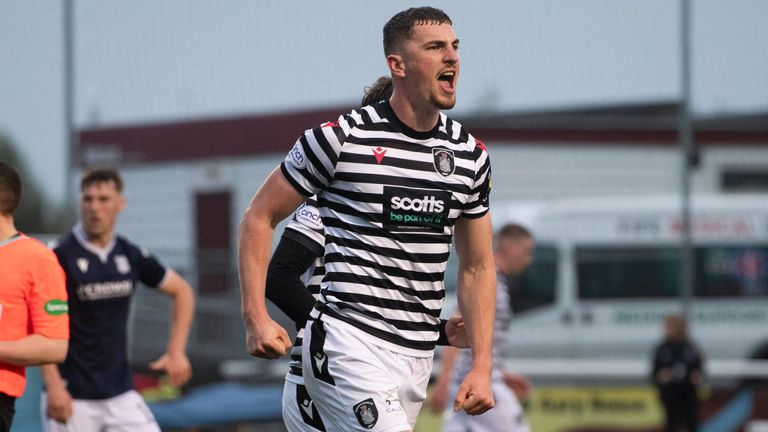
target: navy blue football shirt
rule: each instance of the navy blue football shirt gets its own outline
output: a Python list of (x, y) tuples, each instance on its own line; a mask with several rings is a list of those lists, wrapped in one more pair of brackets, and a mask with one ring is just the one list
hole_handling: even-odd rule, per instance
[(89, 243), (81, 226), (77, 225), (72, 231), (61, 238), (53, 249), (66, 275), (66, 282), (69, 299), (70, 327), (69, 349), (65, 362), (59, 365), (60, 374), (67, 382), (67, 388), (74, 399), (107, 399), (132, 389), (133, 385), (127, 361), (127, 326), (131, 297), (139, 281), (150, 287), (161, 286), (168, 270), (153, 256), (118, 235), (103, 249)]

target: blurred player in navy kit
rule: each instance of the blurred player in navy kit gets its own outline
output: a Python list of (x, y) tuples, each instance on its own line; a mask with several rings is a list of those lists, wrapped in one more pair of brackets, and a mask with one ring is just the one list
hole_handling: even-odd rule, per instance
[(696, 432), (698, 428), (698, 398), (697, 391), (703, 377), (703, 356), (696, 346), (688, 337), (686, 322), (682, 316), (676, 315), (670, 315), (665, 318), (665, 338), (656, 348), (654, 352), (652, 370), (652, 380), (658, 389), (660, 398), (665, 410), (667, 432)]
[(166, 372), (172, 385), (183, 385), (191, 378), (191, 368), (186, 353), (186, 344), (194, 312), (194, 294), (188, 283), (172, 269), (164, 267), (153, 255), (114, 233), (117, 216), (124, 209), (123, 182), (118, 172), (112, 169), (97, 169), (85, 173), (81, 181), (81, 222), (59, 240), (54, 250), (66, 274), (70, 313), (70, 348), (65, 362), (59, 366), (47, 365), (42, 368), (46, 394), (42, 399), (46, 431), (96, 432), (101, 431), (160, 431), (153, 416), (139, 394), (134, 390), (127, 359), (127, 325), (131, 298), (138, 282), (157, 288), (172, 299), (173, 309), (167, 352), (149, 366), (152, 370)]

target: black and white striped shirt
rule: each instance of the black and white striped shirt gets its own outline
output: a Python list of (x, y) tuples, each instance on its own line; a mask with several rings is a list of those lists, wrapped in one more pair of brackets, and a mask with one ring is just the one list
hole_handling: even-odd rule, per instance
[(444, 298), (443, 276), (448, 258), (454, 225), (459, 217), (478, 218), (488, 211), (490, 187), (490, 162), (485, 146), (469, 134), (461, 125), (442, 114), (433, 130), (425, 132), (414, 131), (397, 119), (386, 100), (340, 116), (338, 120), (306, 131), (298, 140), (281, 166), (284, 175), (297, 190), (307, 196), (316, 194), (325, 231), (325, 276), (317, 309), (330, 317), (344, 321), (374, 336), (372, 341), (396, 351), (418, 356), (431, 356), (438, 334), (439, 317)]

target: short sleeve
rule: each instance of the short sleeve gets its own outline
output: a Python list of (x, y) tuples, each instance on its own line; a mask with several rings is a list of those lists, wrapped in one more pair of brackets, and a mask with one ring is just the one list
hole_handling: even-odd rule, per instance
[(295, 189), (306, 196), (314, 195), (327, 188), (334, 178), (336, 166), (344, 139), (346, 135), (344, 131), (347, 125), (340, 118), (339, 122), (328, 122), (318, 127), (306, 131), (296, 142), (281, 165), (282, 172)]
[(143, 248), (138, 248), (139, 252), (137, 255), (137, 263), (139, 280), (146, 285), (154, 288), (159, 287), (166, 276), (167, 272), (167, 268), (160, 263), (150, 252)]
[(470, 139), (475, 141), (475, 148), (473, 154), (475, 158), (475, 176), (469, 198), (465, 204), (462, 216), (470, 218), (478, 218), (484, 215), (488, 212), (490, 205), (490, 194), (492, 186), (490, 158), (486, 146), (480, 141), (473, 137)]
[(287, 225), (283, 236), (291, 239), (300, 243), (312, 251), (320, 255), (323, 251), (325, 242), (324, 235), (324, 226), (320, 215), (320, 211), (314, 199), (308, 199), (299, 206), (292, 219)]
[(35, 260), (31, 273), (32, 284), (29, 295), (29, 313), (33, 334), (38, 334), (48, 338), (57, 339), (69, 339), (69, 319), (65, 274), (52, 251), (45, 249), (45, 253), (39, 258)]

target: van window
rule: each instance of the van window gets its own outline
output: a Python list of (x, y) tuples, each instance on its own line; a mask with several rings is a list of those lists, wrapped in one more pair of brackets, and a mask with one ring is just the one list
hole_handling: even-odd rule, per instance
[(763, 296), (768, 295), (768, 246), (747, 246), (711, 246), (704, 248), (696, 248), (696, 295), (704, 297), (718, 297)]
[[(580, 299), (657, 297), (674, 297), (679, 295), (679, 249), (675, 246), (662, 247), (637, 247), (629, 248), (607, 247), (580, 247), (576, 249), (577, 275)], [(701, 297), (725, 297), (768, 296), (768, 245), (743, 246), (708, 245), (696, 247), (694, 253), (695, 285), (695, 295)]]
[(587, 299), (616, 298), (634, 298), (673, 297), (679, 295), (679, 249), (675, 247), (577, 247), (575, 252), (577, 271), (578, 294), (580, 298)]
[[(556, 246), (538, 245), (534, 251), (534, 258), (532, 263), (520, 277), (520, 283), (517, 287), (517, 291), (512, 293), (512, 308), (515, 313), (519, 313), (530, 310), (553, 303), (555, 299), (555, 290), (557, 283), (557, 270), (558, 256)], [(514, 290), (514, 283), (510, 285)]]

